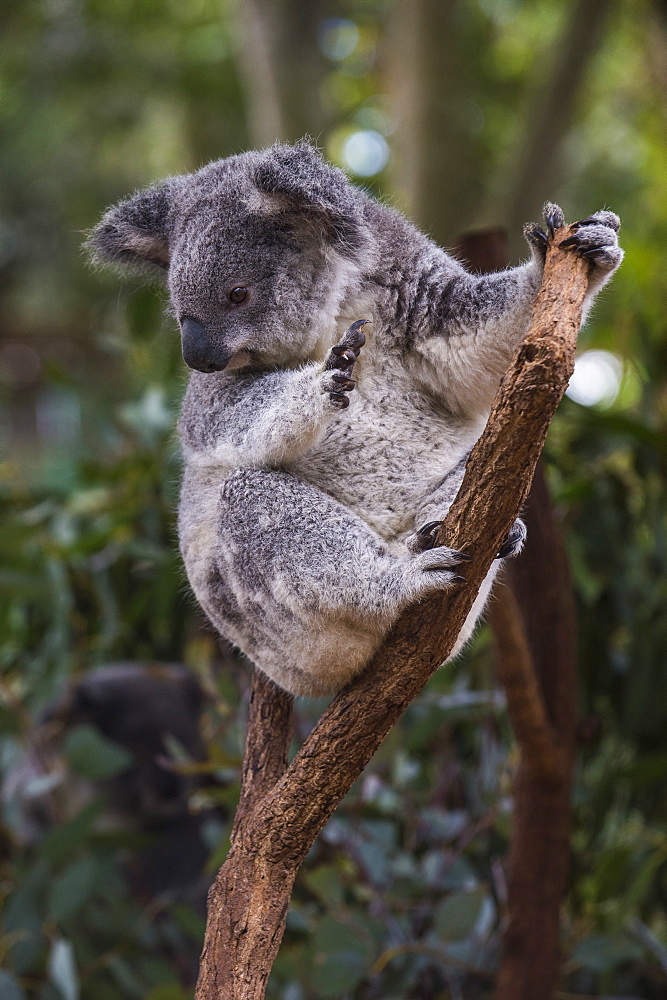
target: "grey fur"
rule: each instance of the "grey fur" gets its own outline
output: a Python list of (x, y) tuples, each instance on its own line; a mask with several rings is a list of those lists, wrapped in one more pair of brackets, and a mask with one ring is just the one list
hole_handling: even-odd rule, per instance
[[(95, 258), (165, 270), (173, 309), (183, 327), (185, 356), (201, 370), (192, 372), (179, 425), (185, 463), (179, 521), (182, 553), (193, 590), (214, 625), (281, 686), (297, 694), (320, 695), (335, 691), (360, 670), (405, 606), (432, 591), (458, 585), (463, 556), (449, 549), (432, 547), (434, 528), (424, 523), (443, 518), (460, 484), (467, 454), (481, 432), (500, 379), (528, 326), (531, 306), (541, 278), (545, 241), (537, 226), (527, 227), (531, 261), (494, 275), (473, 276), (398, 213), (366, 196), (305, 142), (227, 158), (138, 194), (109, 211), (88, 241)], [(591, 278), (586, 307), (623, 258), (616, 239), (617, 217), (606, 211), (581, 222), (581, 251), (590, 262)], [(353, 320), (367, 319), (366, 345), (356, 350), (330, 351)], [(471, 635), (490, 590), (498, 562), (487, 577), (453, 652)], [(513, 554), (524, 541), (520, 526), (502, 550)], [(547, 224), (559, 218), (557, 207), (548, 205)], [(249, 299), (235, 304), (228, 295), (242, 296), (250, 288)]]

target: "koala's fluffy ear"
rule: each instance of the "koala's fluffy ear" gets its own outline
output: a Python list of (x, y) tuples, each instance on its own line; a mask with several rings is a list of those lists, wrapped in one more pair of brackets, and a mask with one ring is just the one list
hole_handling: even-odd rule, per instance
[(170, 201), (170, 185), (166, 183), (139, 192), (110, 209), (91, 233), (85, 245), (95, 262), (125, 264), (147, 270), (168, 269), (170, 260), (168, 230), (167, 226)]
[(280, 211), (296, 217), (296, 221), (302, 221), (317, 227), (337, 250), (352, 257), (357, 256), (367, 242), (358, 202), (359, 194), (349, 182), (343, 171), (326, 163), (314, 147), (304, 140), (294, 145), (277, 144), (265, 151), (253, 170), (253, 181), (260, 194), (264, 196), (266, 211)]

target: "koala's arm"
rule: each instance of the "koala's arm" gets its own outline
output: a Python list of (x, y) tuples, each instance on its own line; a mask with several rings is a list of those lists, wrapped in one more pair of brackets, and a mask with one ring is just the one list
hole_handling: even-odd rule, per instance
[(336, 410), (323, 386), (322, 365), (310, 364), (298, 369), (280, 370), (257, 375), (231, 374), (220, 377), (195, 373), (191, 378), (178, 426), (186, 458), (199, 465), (218, 465), (230, 468), (275, 467), (296, 458), (316, 444)]
[[(485, 410), (491, 403), (500, 380), (528, 329), (532, 305), (541, 283), (547, 239), (538, 226), (527, 226), (525, 232), (531, 251), (531, 259), (521, 266), (492, 274), (472, 275), (451, 259), (432, 279), (427, 333), (418, 340), (416, 347), (437, 369), (448, 399), (464, 411)], [(623, 255), (617, 242), (618, 218), (612, 212), (600, 212), (580, 223), (570, 249), (585, 256), (590, 264), (589, 288), (584, 303), (584, 319), (599, 289), (607, 282), (621, 262)], [(556, 225), (562, 224), (562, 212), (556, 219)], [(556, 205), (547, 207), (559, 213)]]
[(284, 369), (261, 373), (206, 375), (195, 372), (191, 378), (180, 418), (179, 429), (186, 460), (200, 466), (221, 466), (229, 468), (267, 468), (279, 466), (297, 458), (318, 442), (333, 416), (349, 405), (349, 394), (355, 387), (354, 366), (365, 341), (363, 320), (354, 322), (339, 342), (333, 346), (324, 362), (307, 364), (298, 369)]

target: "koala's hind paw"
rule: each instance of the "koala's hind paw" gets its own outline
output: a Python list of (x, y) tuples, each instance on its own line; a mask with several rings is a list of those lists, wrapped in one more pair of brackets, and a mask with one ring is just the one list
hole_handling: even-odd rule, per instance
[(415, 555), (413, 565), (420, 572), (421, 584), (426, 590), (438, 589), (464, 583), (466, 582), (466, 577), (454, 571), (470, 560), (470, 555), (445, 546), (436, 546)]
[(523, 548), (527, 534), (526, 526), (521, 519), (516, 519), (505, 540), (501, 546), (496, 558), (510, 558), (519, 555)]
[(340, 342), (332, 348), (324, 363), (325, 375), (322, 384), (322, 392), (329, 392), (329, 399), (336, 409), (345, 409), (349, 404), (349, 397), (345, 395), (355, 388), (356, 382), (351, 376), (354, 365), (365, 342), (365, 336), (361, 328), (369, 321), (361, 320), (352, 324)]
[(431, 549), (435, 546), (438, 530), (443, 520), (435, 520), (425, 524), (406, 540), (407, 550), (413, 553), (419, 553)]

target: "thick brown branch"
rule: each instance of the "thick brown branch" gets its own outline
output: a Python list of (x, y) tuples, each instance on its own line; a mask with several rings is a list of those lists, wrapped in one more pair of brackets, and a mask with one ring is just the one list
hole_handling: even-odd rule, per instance
[(490, 606), (490, 619), (493, 630), (496, 650), (498, 677), (506, 694), (508, 714), (525, 764), (540, 780), (548, 782), (559, 782), (563, 780), (564, 766), (553, 729), (547, 717), (532, 658), (516, 599), (510, 587), (503, 583), (495, 586), (493, 599)]
[[(211, 894), (207, 932), (197, 992), (198, 1000), (260, 1000), (279, 943), (294, 875), (320, 829), (378, 747), (385, 735), (451, 650), (480, 585), (530, 488), (531, 478), (551, 420), (573, 370), (575, 345), (587, 281), (587, 263), (552, 246), (548, 252), (543, 285), (537, 299), (530, 331), (502, 383), (486, 428), (471, 454), (462, 486), (440, 532), (450, 545), (471, 552), (467, 584), (458, 590), (406, 610), (364, 673), (337, 695), (283, 776), (237, 827), (236, 838)], [(565, 228), (557, 233), (557, 242), (569, 233)]]
[(287, 768), (288, 754), (293, 732), (293, 696), (279, 688), (262, 673), (253, 667), (250, 700), (248, 714), (247, 731), (241, 778), (241, 796), (236, 812), (231, 836), (232, 842), (247, 814), (262, 798), (283, 774)]
[(549, 496), (543, 471), (538, 466), (525, 513), (531, 543), (510, 568), (509, 574), (544, 705), (559, 751), (562, 768), (561, 781), (544, 781), (522, 753), (515, 779), (511, 841), (507, 863), (508, 916), (494, 1000), (545, 1000), (553, 995), (561, 961), (560, 912), (567, 885), (570, 853), (572, 772), (574, 763), (577, 685), (576, 662), (576, 616), (566, 550)]

